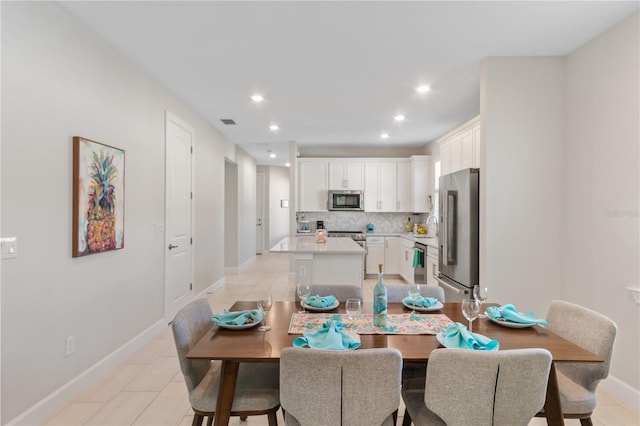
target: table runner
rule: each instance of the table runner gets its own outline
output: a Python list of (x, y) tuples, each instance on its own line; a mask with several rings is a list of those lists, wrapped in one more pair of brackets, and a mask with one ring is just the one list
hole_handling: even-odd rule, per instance
[(387, 326), (383, 328), (373, 326), (373, 314), (369, 313), (361, 314), (359, 319), (353, 320), (349, 319), (348, 314), (324, 313), (293, 313), (289, 328), (289, 334), (301, 334), (314, 331), (320, 329), (326, 321), (331, 319), (343, 322), (345, 331), (352, 331), (358, 334), (437, 334), (453, 322), (450, 318), (443, 314), (412, 314), (408, 313), (387, 315)]

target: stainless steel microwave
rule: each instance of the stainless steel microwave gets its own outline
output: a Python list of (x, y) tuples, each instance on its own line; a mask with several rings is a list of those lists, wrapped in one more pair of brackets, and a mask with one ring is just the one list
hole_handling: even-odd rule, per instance
[(336, 190), (337, 191), (329, 191), (329, 203), (328, 210), (341, 211), (364, 211), (364, 195), (363, 191)]

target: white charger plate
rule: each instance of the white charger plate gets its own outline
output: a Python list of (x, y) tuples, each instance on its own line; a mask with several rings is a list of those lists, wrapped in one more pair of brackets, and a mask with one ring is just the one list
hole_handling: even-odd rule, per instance
[[(439, 343), (443, 346), (447, 348), (450, 348), (444, 342), (444, 337), (442, 332), (437, 334), (436, 333), (436, 338)], [(481, 334), (477, 333), (473, 333), (474, 335), (486, 338), (488, 339), (487, 337)], [(496, 350), (498, 349), (493, 349)]]
[(262, 322), (263, 321), (257, 321), (259, 322), (254, 322), (242, 324), (241, 325), (221, 324), (213, 324), (217, 325), (222, 328), (234, 330), (239, 330), (246, 329), (254, 327)]
[(303, 305), (306, 310), (318, 312), (330, 311), (333, 310), (338, 307), (340, 302), (337, 299), (332, 305), (325, 307), (316, 307), (306, 304), (306, 302), (302, 302), (301, 304)]
[(528, 328), (533, 326), (536, 324), (528, 324), (518, 323), (507, 321), (502, 321), (496, 320), (487, 315), (485, 311), (485, 313), (486, 317), (493, 322), (502, 326), (509, 328)]
[(429, 307), (425, 307), (415, 306), (412, 305), (407, 303), (403, 300), (402, 302), (404, 306), (410, 309), (421, 312), (428, 312), (440, 310), (443, 308), (443, 304), (439, 301), (435, 304)]

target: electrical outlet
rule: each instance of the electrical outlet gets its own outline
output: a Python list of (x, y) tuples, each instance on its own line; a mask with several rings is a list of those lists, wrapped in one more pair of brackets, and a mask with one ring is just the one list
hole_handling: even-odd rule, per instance
[(304, 267), (300, 267), (299, 272), (301, 277), (306, 276), (306, 268)]
[(65, 356), (70, 356), (75, 350), (75, 337), (76, 336), (72, 335), (68, 337), (67, 337), (65, 341), (66, 345)]

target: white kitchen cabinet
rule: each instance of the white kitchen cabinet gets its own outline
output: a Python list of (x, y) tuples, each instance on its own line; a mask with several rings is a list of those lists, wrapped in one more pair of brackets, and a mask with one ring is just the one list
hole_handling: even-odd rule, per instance
[(314, 159), (298, 159), (298, 211), (328, 211), (328, 205), (327, 178), (328, 170), (328, 163), (326, 160)]
[(385, 274), (393, 275), (397, 275), (401, 273), (400, 266), (400, 258), (398, 254), (401, 248), (401, 237), (385, 237), (385, 257), (384, 270)]
[(364, 190), (364, 161), (332, 161), (334, 160), (328, 162), (329, 172), (329, 190)]
[(366, 274), (378, 274), (379, 263), (384, 265), (385, 261), (385, 237), (381, 236), (366, 236), (366, 252), (367, 252), (365, 261), (366, 263)]
[(408, 283), (414, 283), (413, 255), (414, 257), (414, 244), (412, 241), (402, 238), (401, 237), (400, 246), (400, 276)]
[(427, 285), (432, 285), (437, 286), (438, 282), (434, 276), (437, 275), (438, 269), (438, 249), (431, 246), (427, 246), (427, 251), (425, 261), (425, 267), (426, 281)]
[(365, 189), (364, 197), (365, 211), (370, 212), (393, 212), (397, 211), (397, 160), (390, 160), (382, 162), (365, 162)]
[(404, 161), (398, 161), (396, 166), (397, 176), (396, 212), (413, 212), (413, 186), (413, 178), (411, 164), (409, 160)]
[(432, 186), (432, 177), (430, 163), (430, 156), (422, 155), (410, 156), (411, 174), (411, 188), (410, 192), (411, 200), (411, 212), (418, 213), (429, 213), (432, 202), (428, 198), (433, 195)]
[(479, 115), (470, 120), (438, 139), (440, 147), (441, 173), (442, 175), (468, 168), (476, 168), (480, 167), (480, 122)]

